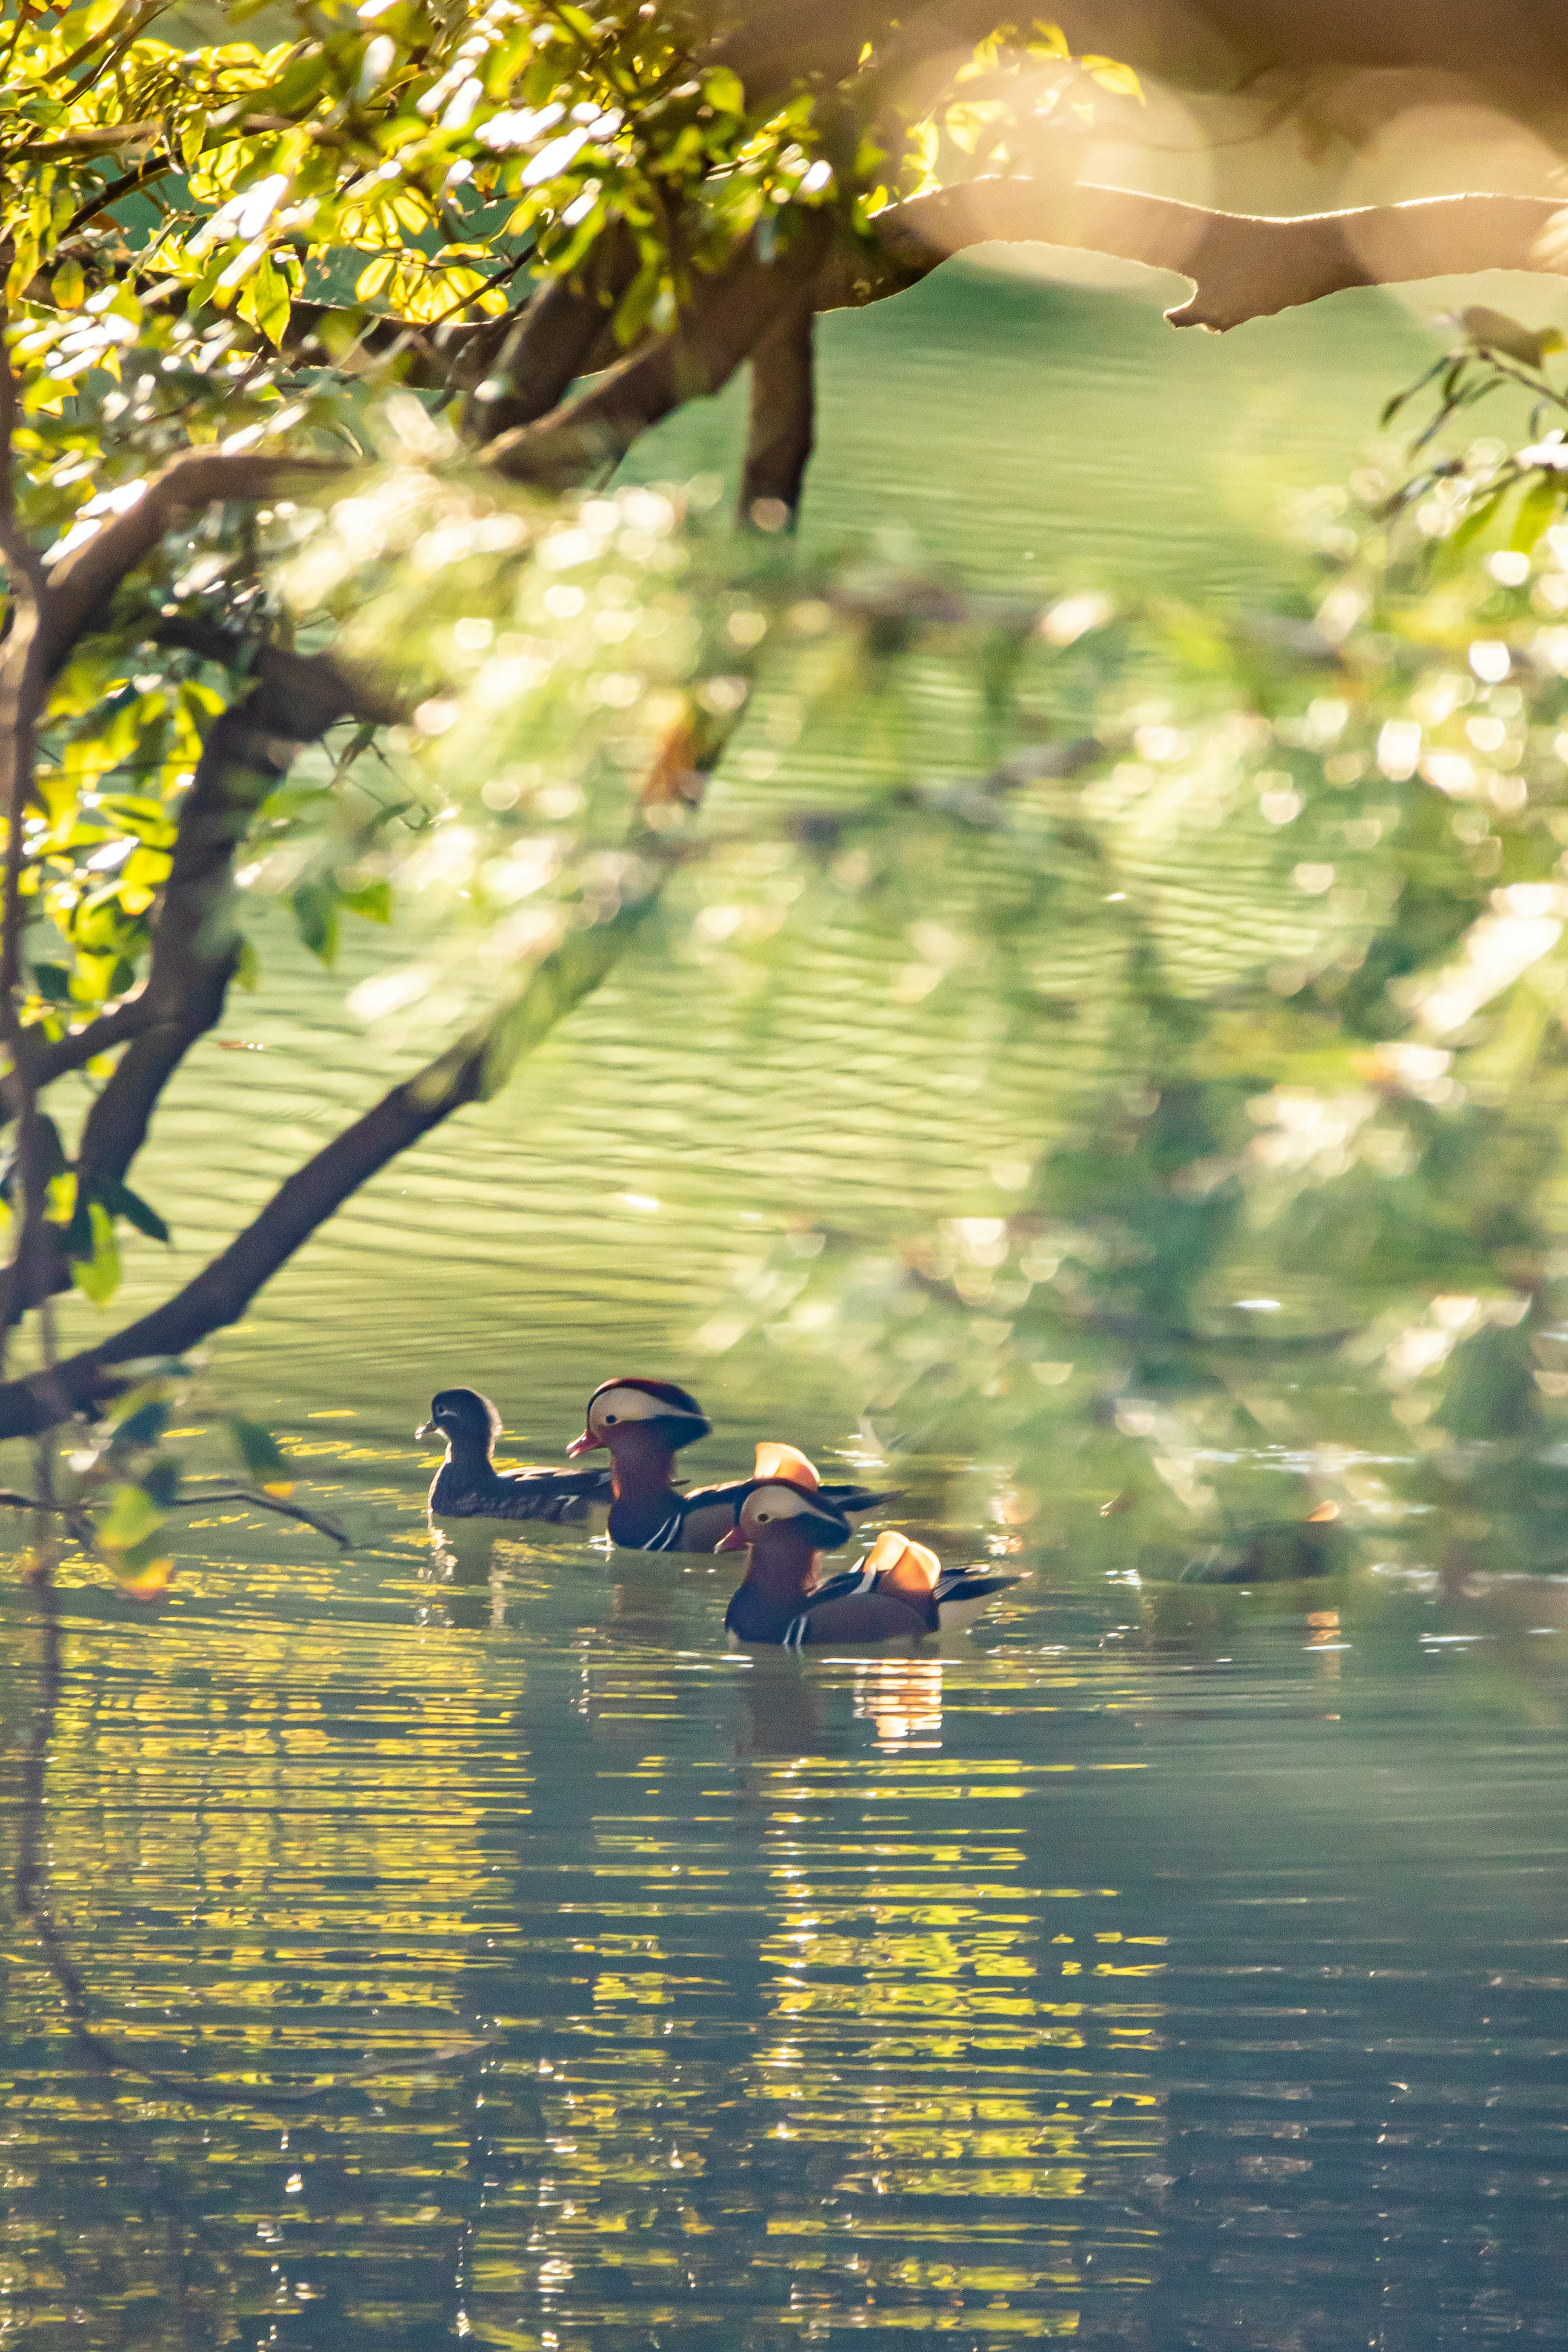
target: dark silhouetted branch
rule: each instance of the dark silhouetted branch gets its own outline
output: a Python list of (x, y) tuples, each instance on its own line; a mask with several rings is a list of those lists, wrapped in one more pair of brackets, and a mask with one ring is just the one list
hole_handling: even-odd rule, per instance
[(1042, 242), (1098, 252), (1187, 276), (1194, 295), (1166, 314), (1174, 324), (1223, 330), (1348, 288), (1487, 268), (1536, 269), (1556, 274), (1568, 265), (1568, 240), (1554, 234), (1565, 208), (1554, 199), (1466, 194), (1293, 218), (1222, 213), (1135, 192), (1060, 179), (979, 178), (892, 206), (873, 220), (877, 253), (844, 254), (825, 275), (818, 307), (872, 301), (913, 284), (953, 254), (987, 242)]
[(784, 314), (759, 340), (752, 351), (747, 438), (737, 511), (742, 524), (762, 520), (774, 527), (782, 517), (767, 509), (782, 509), (783, 516), (793, 518), (798, 510), (815, 433), (814, 322), (810, 298)]
[(488, 1046), (487, 1037), (465, 1042), (391, 1092), (285, 1182), (249, 1227), (175, 1296), (100, 1345), (62, 1360), (50, 1373), (0, 1384), (0, 1437), (37, 1433), (74, 1412), (90, 1408), (124, 1385), (117, 1368), (143, 1359), (173, 1357), (238, 1318), (259, 1288), (338, 1207), (382, 1166), (479, 1093)]
[[(256, 807), (286, 775), (297, 750), (348, 716), (382, 723), (400, 716), (400, 706), (371, 682), (351, 677), (327, 656), (302, 656), (279, 646), (263, 646), (250, 663), (256, 687), (215, 720), (181, 810), (171, 869), (153, 929), (147, 979), (134, 1002), (139, 1016), (131, 1042), (87, 1116), (78, 1156), (78, 1184), (91, 1195), (103, 1182), (122, 1180), (141, 1145), (162, 1087), (189, 1050), (221, 1017), (240, 941), (232, 904), (234, 855), (248, 832)], [(162, 635), (211, 658), (238, 662), (244, 642), (199, 623), (170, 622)]]
[(199, 450), (183, 452), (150, 479), (137, 501), (108, 520), (92, 538), (59, 560), (51, 572), (44, 603), (47, 658), (56, 667), (118, 586), (149, 555), (179, 516), (218, 499), (249, 500), (273, 499), (329, 482), (346, 472), (345, 461), (326, 457)]
[(485, 443), (537, 421), (559, 405), (575, 380), (593, 364), (614, 310), (636, 271), (638, 257), (631, 234), (617, 224), (601, 236), (587, 264), (573, 278), (546, 280), (510, 321), (490, 361), (490, 374), (500, 391), (488, 400), (472, 399), (463, 422), (467, 438)]
[(695, 278), (692, 301), (674, 329), (535, 423), (516, 428), (488, 444), (484, 459), (510, 479), (564, 488), (614, 464), (644, 431), (687, 400), (718, 391), (785, 310), (792, 310), (823, 271), (832, 235), (832, 221), (825, 211), (803, 215), (789, 246), (773, 259), (764, 261), (749, 243), (718, 272)]
[[(537, 968), (517, 998), (497, 1016), (391, 1091), (285, 1182), (246, 1229), (197, 1276), (164, 1304), (99, 1345), (27, 1378), (0, 1384), (0, 1438), (38, 1433), (123, 1388), (121, 1368), (142, 1360), (172, 1358), (241, 1316), (257, 1291), (347, 1199), (400, 1153), (458, 1109), (497, 1090), (515, 1063), (596, 987), (621, 956), (658, 898), (660, 881), (643, 896), (587, 930), (573, 932)], [(650, 843), (647, 854), (669, 871), (679, 852), (662, 854)]]

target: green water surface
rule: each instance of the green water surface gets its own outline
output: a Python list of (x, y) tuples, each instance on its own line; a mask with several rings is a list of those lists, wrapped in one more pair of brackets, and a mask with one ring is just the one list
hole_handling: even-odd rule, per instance
[[(985, 1291), (984, 1226), (1017, 1203), (1017, 1166), (1082, 1132), (1110, 1085), (1148, 1079), (1113, 1019), (1124, 955), (1106, 917), (1051, 947), (1050, 1022), (958, 983), (924, 998), (900, 982), (908, 950), (804, 906), (764, 995), (726, 965), (639, 954), (483, 1110), (464, 1114), (365, 1190), (214, 1347), (189, 1412), (197, 1467), (224, 1404), (243, 1403), (284, 1437), (306, 1497), (345, 1517), (350, 1552), (230, 1504), (196, 1516), (166, 1606), (141, 1613), (69, 1557), (60, 1568), (61, 1685), (46, 1757), (33, 1752), (44, 1629), (19, 1582), (0, 1591), (0, 1719), (10, 1853), (42, 1857), (57, 1939), (7, 1912), (0, 1948), (0, 2345), (417, 2351), (462, 2340), (545, 2352), (772, 2352), (869, 2334), (967, 2351), (1056, 2338), (1139, 2352), (1403, 2352), (1564, 2340), (1564, 1585), (1555, 1573), (1469, 1581), (1426, 1555), (1412, 1487), (1388, 1538), (1228, 1583), (1148, 1575), (1137, 1484), (1152, 1446), (1227, 1457), (1263, 1520), (1322, 1475), (1398, 1480), (1413, 1450), (1337, 1358), (1144, 1359), (1122, 1429), (1063, 1371), (1064, 1414), (1048, 1448), (901, 1340), (870, 1275), (821, 1313), (818, 1263), (894, 1264), (901, 1236), (970, 1221), (965, 1297), (1004, 1328), (1009, 1297)], [(1352, 296), (1218, 340), (1175, 337), (1145, 303), (951, 270), (867, 317), (829, 321), (808, 541), (894, 532), (979, 583), (1168, 592), (1239, 610), (1291, 570), (1281, 505), (1354, 464), (1382, 395), (1423, 363), (1428, 338), (1384, 296)], [(626, 1559), (568, 1530), (433, 1540), (422, 1503), (433, 1457), (411, 1436), (433, 1388), (462, 1380), (496, 1396), (517, 1451), (554, 1459), (598, 1381), (625, 1370), (690, 1381), (716, 1420), (697, 1475), (741, 1471), (768, 1434), (905, 1488), (897, 1517), (948, 1556), (999, 1559), (1023, 1579), (975, 1631), (919, 1657), (774, 1659), (725, 1649), (726, 1561)], [(117, 1307), (162, 1293), (386, 1079), (336, 995), (372, 966), (362, 940), (337, 982), (267, 937), (268, 987), (190, 1057), (137, 1181), (183, 1203), (174, 1257), (141, 1250)], [(1205, 988), (1272, 918), (1264, 886), (1182, 839), (1150, 863), (1166, 955)], [(813, 726), (742, 741), (800, 788), (844, 790), (864, 746)], [(1336, 1266), (1330, 1233), (1281, 1286), (1289, 1331), (1310, 1339), (1367, 1276)], [(652, 477), (731, 463), (731, 401), (679, 420), (637, 459)], [(1198, 1302), (1209, 1340), (1245, 1339), (1242, 1242)], [(969, 721), (936, 670), (924, 687), (932, 769), (958, 759)]]

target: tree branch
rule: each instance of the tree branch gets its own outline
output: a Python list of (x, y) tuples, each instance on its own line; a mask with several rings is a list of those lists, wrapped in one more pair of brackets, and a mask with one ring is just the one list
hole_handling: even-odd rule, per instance
[[(121, 1181), (141, 1145), (162, 1089), (189, 1050), (221, 1017), (240, 941), (232, 907), (234, 856), (258, 806), (287, 773), (297, 750), (349, 715), (385, 723), (402, 714), (385, 694), (350, 678), (327, 657), (300, 656), (279, 646), (263, 646), (255, 657), (256, 688), (214, 721), (181, 812), (172, 865), (153, 932), (136, 1035), (88, 1114), (78, 1154), (78, 1181), (91, 1195), (103, 1181)], [(214, 658), (237, 662), (243, 641), (199, 623), (172, 622), (162, 635)]]
[(79, 635), (119, 584), (150, 553), (180, 514), (218, 499), (266, 499), (338, 478), (348, 470), (347, 462), (338, 458), (199, 449), (181, 453), (149, 480), (137, 501), (107, 520), (93, 537), (59, 560), (51, 572), (45, 603), (47, 654), (51, 668), (57, 667)]
[(35, 1087), (40, 1092), (60, 1076), (84, 1067), (93, 1060), (141, 1033), (152, 1016), (141, 991), (79, 1029), (57, 1040), (47, 1040), (37, 1027), (25, 1028), (22, 1033), (27, 1066)]
[(115, 1393), (126, 1383), (119, 1368), (147, 1359), (177, 1355), (240, 1317), (261, 1286), (350, 1196), (396, 1156), (458, 1109), (497, 1090), (517, 1057), (528, 1051), (601, 982), (630, 943), (658, 896), (659, 885), (589, 931), (574, 933), (538, 967), (513, 1005), (400, 1085), (289, 1178), (246, 1230), (174, 1297), (104, 1342), (26, 1378), (0, 1384), (0, 1439), (37, 1434)]
[[(329, 654), (298, 655), (279, 646), (263, 646), (249, 665), (267, 694), (235, 706), (217, 721), (182, 809), (171, 873), (154, 928), (152, 971), (138, 991), (76, 1032), (51, 1041), (36, 1026), (22, 1031), (26, 1066), (37, 1092), (152, 1029), (177, 1001), (170, 961), (178, 938), (182, 953), (191, 952), (200, 924), (182, 937), (179, 928), (193, 917), (200, 885), (197, 869), (209, 858), (213, 842), (206, 838), (199, 856), (194, 837), (211, 826), (214, 760), (240, 751), (240, 710), (246, 712), (245, 730), (274, 746), (278, 759), (295, 744), (315, 740), (343, 717), (376, 724), (394, 723), (405, 714), (401, 704), (376, 681), (346, 673)], [(236, 633), (181, 614), (159, 624), (157, 641), (194, 652), (205, 659), (239, 668), (251, 650)], [(203, 881), (220, 894), (227, 883), (206, 864)]]
[(545, 416), (560, 404), (574, 380), (587, 370), (607, 322), (638, 268), (634, 241), (619, 223), (599, 239), (583, 270), (572, 279), (547, 279), (509, 322), (490, 372), (503, 388), (496, 400), (472, 400), (464, 418), (464, 431), (469, 438), (488, 442)]
[(831, 215), (821, 208), (801, 216), (789, 247), (766, 262), (749, 242), (719, 272), (696, 278), (692, 303), (674, 330), (542, 418), (500, 436), (484, 450), (484, 459), (508, 478), (558, 488), (573, 484), (616, 462), (643, 432), (686, 400), (718, 391), (762, 337), (820, 277), (827, 259), (833, 226)]
[(872, 301), (915, 283), (950, 255), (987, 241), (1043, 242), (1103, 253), (1186, 275), (1194, 295), (1166, 314), (1173, 324), (1223, 330), (1348, 288), (1491, 268), (1568, 272), (1568, 236), (1563, 230), (1564, 205), (1551, 198), (1466, 194), (1293, 218), (1228, 214), (1133, 191), (1042, 178), (981, 178), (891, 206), (871, 224), (881, 256), (844, 255), (825, 274), (817, 302), (821, 309)]
[(16, 384), (10, 360), (7, 317), (0, 305), (0, 545), (10, 571), (13, 600), (12, 625), (0, 659), (0, 804), (5, 825), (3, 898), (0, 901), (0, 1034), (7, 1053), (0, 1096), (16, 1128), (14, 1246), (0, 1281), (0, 1359), (10, 1330), (24, 1310), (18, 1302), (53, 1258), (46, 1224), (47, 1184), (36, 1087), (26, 1059), (18, 994), (25, 909), (21, 887), (24, 861), (23, 818), (33, 791), (37, 724), (46, 691), (47, 667), (44, 616), (48, 594), (37, 557), (16, 516), (13, 437), (17, 414)]
[[(760, 338), (752, 352), (747, 440), (736, 517), (742, 523), (793, 519), (798, 510), (805, 475), (815, 438), (814, 326), (810, 293)], [(783, 509), (783, 516), (765, 517), (769, 507)]]

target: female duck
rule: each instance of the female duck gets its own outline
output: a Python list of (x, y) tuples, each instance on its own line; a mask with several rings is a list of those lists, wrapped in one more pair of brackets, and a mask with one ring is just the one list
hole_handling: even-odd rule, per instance
[(850, 1524), (806, 1478), (771, 1477), (754, 1482), (742, 1504), (736, 1528), (717, 1547), (718, 1550), (749, 1549), (747, 1575), (727, 1611), (726, 1626), (737, 1641), (791, 1648), (921, 1638), (951, 1624), (1016, 1578), (944, 1570), (936, 1554), (896, 1530), (884, 1530), (859, 1567), (822, 1582), (816, 1581), (819, 1554), (850, 1541)]
[(429, 1491), (429, 1508), (439, 1517), (538, 1520), (555, 1524), (584, 1520), (593, 1505), (611, 1501), (611, 1476), (601, 1469), (578, 1472), (527, 1469), (502, 1474), (495, 1469), (492, 1456), (503, 1425), (494, 1404), (471, 1388), (444, 1390), (433, 1398), (430, 1421), (414, 1433), (418, 1438), (444, 1437), (447, 1452)]
[[(607, 1381), (590, 1398), (584, 1433), (567, 1448), (569, 1459), (602, 1447), (611, 1452), (614, 1498), (607, 1525), (616, 1546), (640, 1550), (710, 1553), (735, 1527), (739, 1507), (753, 1482), (747, 1480), (683, 1491), (673, 1479), (675, 1451), (708, 1434), (711, 1425), (693, 1395), (672, 1383), (631, 1378)], [(839, 1513), (861, 1513), (894, 1498), (854, 1485), (839, 1485), (821, 1489)], [(788, 1447), (760, 1448), (754, 1477), (768, 1468), (805, 1460)], [(767, 1452), (779, 1460), (763, 1461)]]

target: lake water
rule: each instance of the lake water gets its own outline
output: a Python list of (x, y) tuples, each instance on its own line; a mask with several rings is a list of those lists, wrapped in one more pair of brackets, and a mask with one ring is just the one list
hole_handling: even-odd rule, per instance
[[(196, 1466), (224, 1403), (269, 1418), (351, 1550), (227, 1505), (193, 1525), (167, 1607), (138, 1613), (78, 1560), (60, 1568), (60, 1695), (42, 1791), (29, 1762), (43, 1632), (19, 1585), (0, 1596), (0, 1712), (11, 1857), (38, 1853), (89, 2030), (132, 2063), (96, 2064), (34, 1922), (5, 1915), (0, 2007), (5, 2221), (0, 2242), (0, 2344), (366, 2352), (474, 2341), (537, 2352), (765, 2352), (871, 2330), (963, 2349), (1057, 2337), (1136, 2352), (1422, 2352), (1494, 2339), (1564, 2343), (1567, 1910), (1561, 1853), (1568, 1588), (1555, 1574), (1475, 1588), (1424, 1550), (1414, 1486), (1378, 1546), (1251, 1584), (1155, 1581), (1134, 1496), (1149, 1431), (1262, 1482), (1401, 1475), (1418, 1448), (1343, 1378), (1279, 1360), (1231, 1385), (1256, 1419), (1245, 1463), (1213, 1389), (1144, 1363), (1158, 1396), (1106, 1433), (1071, 1381), (1058, 1446), (898, 1375), (881, 1306), (822, 1314), (805, 1278), (839, 1251), (857, 1264), (912, 1226), (998, 1216), (1019, 1154), (1074, 1130), (1120, 1049), (1094, 1023), (1103, 970), (1080, 946), (1054, 982), (1071, 1017), (1019, 1029), (955, 990), (915, 1013), (887, 983), (895, 947), (804, 918), (790, 980), (762, 1006), (731, 975), (645, 960), (621, 973), (494, 1105), (440, 1133), (360, 1198), (216, 1347), (189, 1412)], [(948, 272), (900, 306), (831, 326), (809, 537), (896, 530), (983, 582), (1150, 585), (1238, 608), (1281, 572), (1280, 503), (1354, 463), (1381, 395), (1420, 365), (1427, 340), (1390, 302), (1354, 297), (1225, 341), (1174, 338), (1144, 304)], [(633, 1368), (691, 1381), (715, 1413), (695, 1475), (740, 1471), (765, 1433), (897, 1478), (904, 1523), (950, 1557), (1001, 1555), (1025, 1580), (978, 1626), (928, 1657), (788, 1660), (726, 1653), (726, 1563), (615, 1558), (569, 1533), (433, 1544), (421, 1505), (431, 1457), (411, 1436), (433, 1388), (461, 1379), (496, 1394), (518, 1452), (557, 1454), (600, 1378)], [(197, 1264), (382, 1076), (328, 983), (279, 940), (267, 942), (268, 989), (192, 1058), (138, 1182), (182, 1203), (175, 1266)], [(1197, 858), (1170, 887), (1166, 933), (1200, 964), (1219, 901)], [(722, 466), (732, 413), (691, 417), (641, 462), (650, 473)], [(1280, 1286), (1288, 1327), (1310, 1337), (1328, 1297), (1317, 1267)], [(825, 792), (859, 753), (807, 732), (789, 758)], [(133, 1256), (125, 1297), (162, 1290), (168, 1262)]]

